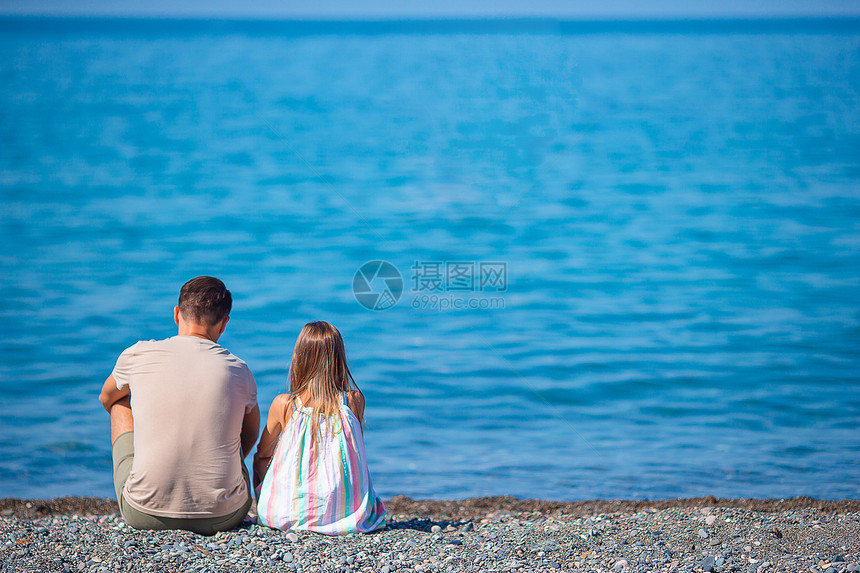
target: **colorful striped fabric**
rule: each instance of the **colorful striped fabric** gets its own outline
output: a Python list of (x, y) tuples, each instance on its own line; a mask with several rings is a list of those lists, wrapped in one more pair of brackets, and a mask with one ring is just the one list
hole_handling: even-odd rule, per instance
[(338, 413), (327, 417), (320, 415), (318, 427), (311, 423), (311, 408), (304, 407), (297, 397), (297, 407), (281, 434), (270, 465), (261, 485), (257, 508), (260, 523), (269, 527), (285, 530), (304, 530), (333, 535), (372, 531), (385, 525), (385, 506), (375, 493), (365, 458), (364, 443), (359, 421), (349, 408), (344, 393)]

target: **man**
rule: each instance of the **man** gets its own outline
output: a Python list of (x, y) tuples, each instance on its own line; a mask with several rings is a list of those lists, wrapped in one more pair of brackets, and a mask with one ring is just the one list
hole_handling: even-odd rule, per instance
[(223, 282), (214, 277), (200, 276), (182, 286), (174, 315), (179, 335), (162, 341), (141, 341), (123, 351), (102, 389), (100, 401), (110, 415), (115, 489), (122, 516), (130, 526), (140, 529), (182, 529), (204, 534), (212, 534), (238, 526), (244, 519), (252, 502), (249, 479), (243, 460), (253, 448), (259, 429), (259, 409), (257, 404), (255, 380), (245, 363), (217, 344), (228, 322), (233, 299)]

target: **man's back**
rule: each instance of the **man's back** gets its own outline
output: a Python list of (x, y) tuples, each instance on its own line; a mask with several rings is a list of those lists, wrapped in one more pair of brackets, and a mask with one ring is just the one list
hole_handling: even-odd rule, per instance
[(240, 437), (244, 415), (256, 406), (256, 384), (245, 363), (211, 340), (195, 336), (177, 336), (161, 341), (141, 341), (122, 353), (113, 372), (117, 388), (122, 389), (127, 385), (131, 389), (134, 420), (134, 461), (125, 488), (125, 499), (132, 506), (151, 515), (175, 518), (215, 517), (229, 514), (242, 506), (249, 494), (243, 473)]

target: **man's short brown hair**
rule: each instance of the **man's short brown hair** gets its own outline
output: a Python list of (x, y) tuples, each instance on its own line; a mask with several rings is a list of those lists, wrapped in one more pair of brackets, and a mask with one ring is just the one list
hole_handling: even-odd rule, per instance
[(232, 307), (232, 299), (231, 294), (222, 281), (214, 277), (208, 276), (200, 276), (190, 280), (183, 285), (180, 291), (178, 304), (180, 312), (184, 320), (209, 326), (213, 326), (229, 315)]

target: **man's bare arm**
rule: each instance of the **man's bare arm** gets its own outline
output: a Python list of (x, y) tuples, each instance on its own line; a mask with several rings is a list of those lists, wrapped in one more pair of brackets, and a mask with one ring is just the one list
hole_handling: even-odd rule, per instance
[(111, 407), (118, 401), (129, 395), (130, 391), (128, 385), (121, 390), (117, 388), (114, 377), (110, 375), (105, 382), (99, 396), (100, 401), (107, 412), (111, 412)]
[(255, 404), (253, 409), (245, 414), (240, 435), (240, 439), (243, 459), (250, 453), (254, 446), (259, 435), (260, 417), (259, 405)]

